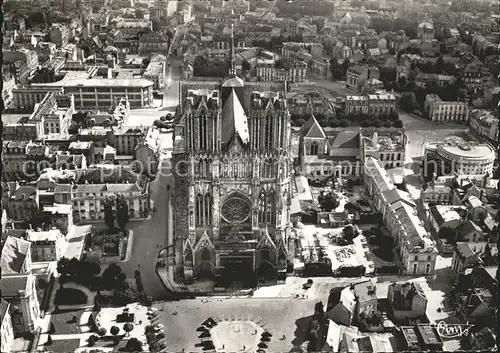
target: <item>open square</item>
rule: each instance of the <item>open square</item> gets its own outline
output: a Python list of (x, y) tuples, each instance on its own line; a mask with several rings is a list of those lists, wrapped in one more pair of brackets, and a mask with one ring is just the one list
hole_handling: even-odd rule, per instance
[(218, 352), (232, 352), (236, 351), (249, 352), (253, 352), (258, 349), (257, 345), (259, 344), (261, 335), (264, 331), (262, 328), (252, 321), (221, 321), (214, 327), (210, 331), (214, 345)]

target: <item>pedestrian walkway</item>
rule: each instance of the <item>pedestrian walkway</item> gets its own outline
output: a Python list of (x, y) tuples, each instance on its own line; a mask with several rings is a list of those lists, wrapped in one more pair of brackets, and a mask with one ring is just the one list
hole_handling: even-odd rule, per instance
[(120, 262), (126, 262), (130, 260), (131, 255), (133, 247), (134, 234), (133, 230), (128, 230), (129, 235), (128, 236), (127, 243), (127, 247), (125, 251), (125, 258)]

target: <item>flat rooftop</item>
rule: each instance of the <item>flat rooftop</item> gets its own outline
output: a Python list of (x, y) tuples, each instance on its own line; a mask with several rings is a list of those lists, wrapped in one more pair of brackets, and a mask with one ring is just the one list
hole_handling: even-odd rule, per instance
[(95, 78), (88, 79), (86, 74), (81, 77), (77, 78), (72, 75), (70, 77), (66, 77), (59, 81), (51, 83), (37, 84), (32, 84), (35, 86), (44, 87), (48, 86), (49, 87), (53, 86), (60, 87), (89, 87), (94, 88), (107, 87), (111, 88), (115, 87), (140, 87), (144, 88), (146, 87), (153, 86), (153, 82), (149, 80), (141, 78)]

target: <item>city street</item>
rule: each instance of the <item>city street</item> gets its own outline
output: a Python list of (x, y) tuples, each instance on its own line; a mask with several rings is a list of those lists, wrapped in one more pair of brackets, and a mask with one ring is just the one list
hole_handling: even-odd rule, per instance
[[(164, 297), (165, 290), (155, 270), (156, 263), (158, 252), (167, 245), (167, 186), (171, 181), (171, 176), (168, 175), (166, 168), (162, 168), (163, 172), (158, 174), (157, 178), (151, 183), (151, 195), (157, 210), (152, 213), (151, 219), (141, 220), (129, 222), (127, 228), (134, 232), (134, 237), (132, 253), (129, 261), (120, 263), (120, 266), (126, 274), (128, 278), (133, 278), (135, 270), (139, 268), (144, 286), (145, 293), (152, 296), (154, 300), (158, 300)], [(164, 167), (168, 160), (165, 154), (162, 161)], [(168, 135), (171, 142), (171, 134)]]

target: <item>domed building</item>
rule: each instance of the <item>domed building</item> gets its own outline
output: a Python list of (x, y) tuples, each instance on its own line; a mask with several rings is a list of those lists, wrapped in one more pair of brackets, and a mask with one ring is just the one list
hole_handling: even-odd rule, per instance
[(289, 221), (292, 191), (290, 182), (292, 170), (290, 115), (283, 95), (257, 92), (246, 94), (244, 81), (235, 75), (234, 54), (232, 50), (232, 63), (229, 75), (217, 89), (191, 89), (186, 92), (182, 105), (182, 112), (174, 131), (174, 149), (172, 155), (172, 171), (174, 179), (172, 206), (173, 210), (176, 263), (182, 265), (183, 279), (187, 281), (206, 276), (219, 276), (229, 281), (247, 279), (255, 283), (256, 277), (285, 278), (287, 269)]

